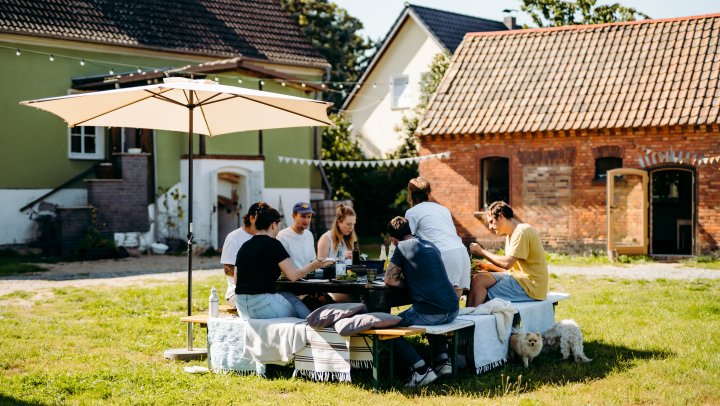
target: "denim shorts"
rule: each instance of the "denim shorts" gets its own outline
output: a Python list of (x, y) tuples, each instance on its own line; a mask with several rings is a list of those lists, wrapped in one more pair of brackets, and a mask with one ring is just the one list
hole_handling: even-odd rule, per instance
[(495, 279), (496, 283), (487, 290), (487, 300), (498, 298), (514, 302), (535, 301), (535, 299), (529, 297), (520, 284), (507, 272), (489, 272)]

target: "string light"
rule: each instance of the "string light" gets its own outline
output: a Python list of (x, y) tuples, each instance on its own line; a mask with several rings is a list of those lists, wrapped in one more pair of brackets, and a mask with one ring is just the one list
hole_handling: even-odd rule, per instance
[[(161, 72), (169, 73), (180, 73), (183, 69), (169, 68), (150, 68), (146, 70), (136, 65), (122, 64), (115, 62), (93, 59), (88, 59), (67, 55), (59, 55), (31, 50), (9, 47), (0, 45), (0, 48), (14, 50), (16, 56), (23, 56), (23, 54), (45, 55), (50, 62), (55, 62), (56, 56), (65, 59), (76, 62), (81, 66), (85, 66), (88, 64), (107, 68), (110, 75), (115, 75), (116, 71), (112, 65), (118, 65), (129, 68), (143, 75), (153, 72), (157, 74)], [(238, 84), (242, 84), (247, 80), (258, 82), (260, 86), (264, 86), (267, 79), (282, 86), (295, 85), (307, 90), (309, 85), (319, 86), (324, 92), (332, 92), (340, 94), (344, 93), (347, 85), (350, 89), (355, 86), (360, 89), (363, 83), (357, 82), (329, 82), (311, 81), (303, 82), (299, 81), (295, 82), (289, 82), (285, 79), (273, 78), (237, 78), (237, 76), (221, 75), (213, 76), (213, 79), (218, 82), (220, 78), (226, 79), (234, 81), (237, 80)], [(373, 89), (377, 87), (378, 83), (372, 82)], [(127, 73), (128, 77), (133, 73)]]

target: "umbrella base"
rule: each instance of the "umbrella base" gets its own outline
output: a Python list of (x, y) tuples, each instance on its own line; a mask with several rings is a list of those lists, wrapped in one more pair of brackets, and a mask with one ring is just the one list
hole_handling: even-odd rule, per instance
[(179, 348), (177, 349), (171, 349), (164, 351), (164, 357), (167, 359), (180, 361), (201, 360), (207, 358), (207, 349), (203, 349), (197, 348), (189, 350), (186, 348)]

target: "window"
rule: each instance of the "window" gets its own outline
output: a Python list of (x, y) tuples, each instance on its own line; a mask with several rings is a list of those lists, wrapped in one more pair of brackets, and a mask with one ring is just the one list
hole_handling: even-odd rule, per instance
[(481, 160), (481, 208), (486, 208), (492, 203), (496, 201), (502, 200), (509, 203), (510, 194), (509, 179), (509, 159), (500, 157), (489, 157)]
[(594, 180), (607, 180), (607, 171), (610, 170), (623, 167), (623, 162), (622, 158), (612, 157), (602, 157), (600, 158), (596, 158), (595, 163), (595, 176)]
[(69, 136), (69, 145), (68, 158), (75, 159), (101, 160), (105, 158), (104, 143), (104, 127), (84, 126), (76, 126), (78, 127), (69, 128), (68, 132)]
[(409, 77), (408, 75), (398, 75), (391, 78), (391, 108), (401, 109), (410, 108), (411, 106), (410, 94)]

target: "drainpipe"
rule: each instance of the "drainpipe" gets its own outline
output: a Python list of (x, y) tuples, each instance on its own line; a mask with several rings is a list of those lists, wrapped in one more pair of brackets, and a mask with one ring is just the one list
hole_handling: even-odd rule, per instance
[[(333, 191), (332, 187), (325, 173), (322, 165), (318, 165), (318, 170), (321, 176), (322, 181), (326, 196), (325, 195), (326, 199), (332, 199)], [(319, 152), (322, 148), (322, 143), (321, 136), (322, 136), (319, 132), (318, 127), (314, 127), (314, 159), (319, 159)], [(326, 67), (323, 81), (328, 82), (330, 78), (330, 67)], [(321, 100), (322, 93), (315, 91), (315, 100)]]

